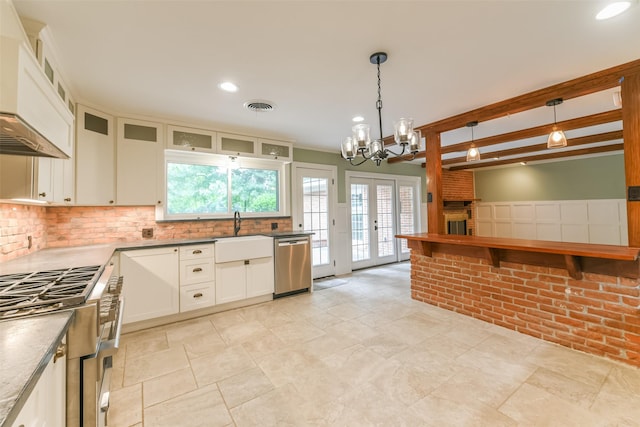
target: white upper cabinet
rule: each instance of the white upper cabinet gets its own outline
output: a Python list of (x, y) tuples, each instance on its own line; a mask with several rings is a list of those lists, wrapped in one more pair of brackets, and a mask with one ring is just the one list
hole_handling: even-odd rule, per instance
[[(50, 71), (53, 81), (47, 76), (47, 70), (41, 67), (32, 50), (17, 14), (11, 3), (6, 1), (0, 1), (0, 65), (0, 111), (17, 114), (68, 156), (72, 156), (74, 117), (67, 107), (66, 101), (61, 99), (57, 89), (53, 66), (49, 64)], [(61, 86), (66, 99), (66, 90)]]
[(78, 104), (76, 159), (76, 203), (84, 205), (110, 205), (115, 204), (115, 143), (114, 120), (113, 116), (104, 113)]
[(167, 148), (172, 149), (214, 153), (216, 152), (217, 136), (216, 132), (199, 129), (169, 125), (167, 126)]
[(217, 133), (217, 152), (221, 154), (226, 154), (231, 156), (254, 157), (258, 154), (258, 142), (257, 138), (231, 134)]
[(164, 146), (163, 131), (163, 125), (159, 123), (123, 118), (118, 118), (116, 175), (117, 189), (117, 205), (156, 205), (163, 204), (160, 196), (162, 160)]
[(291, 143), (281, 141), (258, 138), (258, 156), (260, 157), (284, 161), (287, 162), (291, 162), (293, 158), (293, 149)]

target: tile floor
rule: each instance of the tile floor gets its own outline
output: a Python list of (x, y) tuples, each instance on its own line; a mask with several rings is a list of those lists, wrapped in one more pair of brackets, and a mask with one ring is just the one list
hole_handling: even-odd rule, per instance
[(347, 283), (332, 288), (125, 335), (122, 349), (114, 363), (114, 383), (111, 396), (110, 426), (409, 426), (640, 426), (640, 370), (564, 348), (409, 299), (409, 264), (403, 263), (361, 271), (339, 279)]

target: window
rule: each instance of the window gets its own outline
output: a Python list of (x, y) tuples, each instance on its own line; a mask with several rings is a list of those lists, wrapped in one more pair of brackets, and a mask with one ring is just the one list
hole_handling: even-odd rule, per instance
[(231, 217), (234, 211), (238, 211), (249, 217), (270, 216), (283, 216), (288, 214), (286, 203), (286, 170), (284, 165), (279, 162), (242, 158), (238, 166), (232, 167), (228, 157), (205, 153), (189, 153), (165, 150), (166, 201), (162, 220), (226, 218)]

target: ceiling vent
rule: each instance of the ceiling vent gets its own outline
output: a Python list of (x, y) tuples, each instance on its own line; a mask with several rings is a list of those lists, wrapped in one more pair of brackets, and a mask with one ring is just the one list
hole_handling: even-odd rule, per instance
[(251, 100), (244, 103), (244, 108), (254, 112), (269, 112), (274, 110), (275, 106), (272, 102), (264, 100)]

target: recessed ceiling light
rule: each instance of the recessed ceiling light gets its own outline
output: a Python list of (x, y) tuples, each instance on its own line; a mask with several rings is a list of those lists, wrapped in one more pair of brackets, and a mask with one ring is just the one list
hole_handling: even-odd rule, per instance
[(356, 116), (352, 118), (352, 121), (358, 123), (356, 122), (360, 122), (364, 121), (364, 117), (362, 116)]
[(524, 162), (520, 162), (520, 165), (526, 165), (527, 163), (523, 161)]
[(231, 82), (223, 82), (218, 85), (219, 88), (227, 92), (237, 92), (238, 90), (238, 86)]
[(631, 5), (631, 1), (619, 1), (610, 3), (601, 10), (596, 16), (596, 20), (605, 20), (616, 16), (622, 13), (628, 9)]

